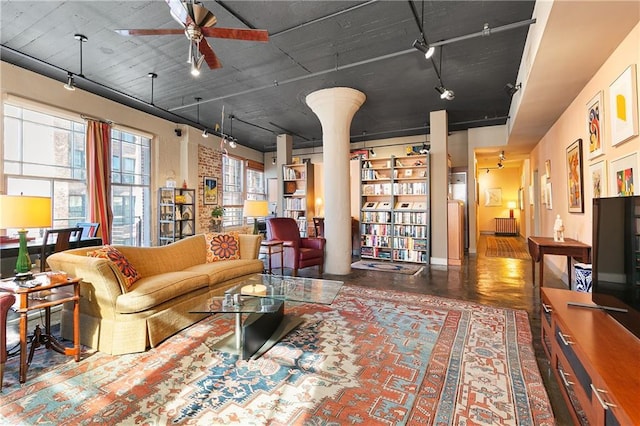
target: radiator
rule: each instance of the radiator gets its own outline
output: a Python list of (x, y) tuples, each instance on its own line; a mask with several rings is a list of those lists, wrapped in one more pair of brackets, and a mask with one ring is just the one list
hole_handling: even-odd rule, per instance
[(495, 218), (495, 235), (518, 235), (517, 223), (515, 218)]

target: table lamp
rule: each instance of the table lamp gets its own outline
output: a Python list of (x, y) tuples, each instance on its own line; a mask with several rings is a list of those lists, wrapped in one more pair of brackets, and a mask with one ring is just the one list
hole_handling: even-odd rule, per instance
[(258, 223), (257, 218), (262, 217), (266, 217), (268, 214), (268, 200), (245, 200), (243, 208), (243, 218), (254, 217), (254, 228), (253, 233), (258, 235)]
[(19, 228), (18, 232), (19, 236), (19, 251), (16, 266), (16, 280), (30, 280), (32, 276), (30, 272), (31, 264), (27, 247), (27, 232), (26, 228), (40, 228), (51, 227), (52, 221), (51, 198), (47, 197), (4, 195), (0, 195), (0, 229)]
[(507, 204), (507, 206), (510, 210), (510, 218), (514, 218), (514, 210), (516, 207), (516, 202), (514, 201), (508, 201)]

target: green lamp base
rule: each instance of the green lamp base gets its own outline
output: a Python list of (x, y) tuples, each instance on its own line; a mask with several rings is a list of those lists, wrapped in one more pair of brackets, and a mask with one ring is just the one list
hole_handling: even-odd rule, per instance
[(32, 279), (34, 277), (31, 273), (31, 263), (29, 255), (27, 248), (27, 232), (24, 228), (23, 230), (18, 231), (19, 237), (19, 251), (16, 263), (16, 267), (15, 269), (16, 275), (15, 279), (20, 281)]

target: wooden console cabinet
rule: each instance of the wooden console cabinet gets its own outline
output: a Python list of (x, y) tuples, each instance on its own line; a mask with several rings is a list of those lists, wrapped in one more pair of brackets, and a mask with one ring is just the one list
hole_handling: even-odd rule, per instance
[(551, 362), (552, 369), (576, 424), (605, 425), (640, 425), (640, 340), (602, 310), (581, 307), (569, 306), (569, 302), (592, 304), (590, 293), (580, 293), (564, 289), (542, 288), (542, 335), (543, 345)]

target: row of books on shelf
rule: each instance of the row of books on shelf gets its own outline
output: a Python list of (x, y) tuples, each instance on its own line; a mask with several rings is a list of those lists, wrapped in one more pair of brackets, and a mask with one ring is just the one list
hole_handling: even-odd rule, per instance
[(306, 199), (304, 198), (284, 198), (284, 209), (287, 210), (306, 210)]
[(427, 250), (427, 238), (398, 238), (396, 237), (394, 241), (394, 248), (403, 249), (423, 251)]
[(362, 225), (361, 231), (362, 235), (391, 235), (391, 225), (383, 224), (371, 224), (367, 223)]
[(360, 214), (362, 214), (362, 222), (365, 223), (370, 222), (387, 223), (391, 223), (391, 212), (387, 211), (364, 211)]
[(390, 180), (391, 176), (395, 179), (423, 178), (427, 176), (427, 169), (421, 169), (415, 170), (411, 168), (407, 168), (402, 170), (385, 171), (372, 169), (362, 169), (361, 174), (361, 178), (363, 181), (372, 180)]
[(361, 246), (380, 247), (391, 247), (391, 237), (384, 235), (361, 235)]
[(394, 222), (397, 224), (410, 224), (427, 225), (427, 215), (426, 211), (420, 212), (400, 212), (396, 211), (394, 214)]
[(286, 167), (283, 170), (283, 179), (286, 180), (290, 180), (305, 179), (306, 175), (304, 170), (297, 170), (292, 168)]
[(384, 184), (367, 184), (362, 186), (362, 195), (391, 195), (391, 191), (392, 187), (390, 183)]
[(375, 258), (385, 260), (392, 260), (413, 262), (420, 263), (426, 263), (428, 259), (426, 251), (422, 251), (402, 249), (376, 248), (375, 247), (361, 247), (361, 257), (366, 258)]
[(400, 201), (395, 203), (395, 205), (389, 201), (377, 202), (371, 201), (367, 201), (362, 205), (362, 210), (390, 210), (394, 208), (397, 210), (415, 210), (426, 211), (426, 202), (412, 202)]
[(394, 183), (393, 185), (389, 183), (383, 184), (366, 184), (362, 185), (362, 196), (379, 195), (427, 195), (427, 182), (406, 182), (404, 183)]
[(395, 225), (393, 229), (393, 236), (412, 237), (417, 237), (419, 238), (427, 236), (427, 227), (423, 225)]

